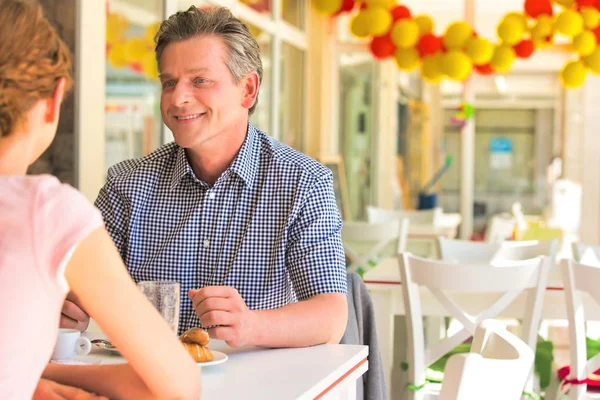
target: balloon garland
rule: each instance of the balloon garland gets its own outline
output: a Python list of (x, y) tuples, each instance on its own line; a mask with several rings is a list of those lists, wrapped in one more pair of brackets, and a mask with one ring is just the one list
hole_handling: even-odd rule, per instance
[(460, 20), (449, 25), (441, 36), (434, 34), (434, 23), (428, 15), (414, 16), (406, 6), (397, 4), (397, 0), (313, 0), (313, 6), (322, 14), (334, 17), (357, 10), (351, 21), (349, 29), (355, 37), (369, 39), (370, 52), (378, 60), (394, 58), (399, 70), (410, 71), (420, 68), (421, 75), (428, 82), (437, 83), (446, 78), (457, 81), (465, 81), (474, 72), (480, 75), (489, 75), (508, 72), (517, 58), (524, 59), (531, 57), (535, 50), (552, 47), (556, 35), (566, 36), (571, 42), (571, 49), (576, 58), (566, 63), (561, 70), (559, 76), (562, 85), (567, 88), (577, 88), (584, 84), (588, 71), (600, 75), (600, 0), (552, 0), (524, 0), (524, 12), (512, 12), (505, 15), (497, 26), (498, 44), (478, 36), (470, 25)]
[(108, 13), (107, 17), (106, 34), (106, 44), (107, 60), (110, 65), (115, 68), (128, 68), (135, 73), (140, 74), (151, 80), (155, 80), (159, 77), (154, 52), (154, 37), (159, 27), (159, 23), (148, 25), (145, 29), (143, 36), (126, 36), (130, 28), (129, 22), (123, 15), (116, 13)]

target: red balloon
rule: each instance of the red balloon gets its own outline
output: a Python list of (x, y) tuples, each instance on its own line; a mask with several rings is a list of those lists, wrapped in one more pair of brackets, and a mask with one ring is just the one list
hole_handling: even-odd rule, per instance
[(424, 35), (420, 38), (418, 43), (416, 47), (421, 57), (434, 54), (440, 51), (442, 47), (442, 42), (440, 38), (430, 33)]
[(552, 16), (553, 14), (553, 9), (550, 0), (525, 0), (524, 9), (527, 15), (533, 18), (537, 18), (541, 15), (545, 15)]
[(370, 48), (373, 55), (378, 59), (384, 59), (392, 56), (396, 52), (396, 47), (391, 38), (392, 37), (388, 34), (386, 35), (373, 38), (370, 44)]
[(342, 5), (340, 11), (343, 12), (348, 12), (352, 11), (355, 6), (355, 0), (343, 0)]
[(132, 63), (129, 65), (131, 70), (137, 73), (141, 73), (143, 70), (141, 63), (137, 62), (133, 63)]
[(600, 43), (600, 26), (592, 30), (592, 34), (593, 32), (596, 38), (596, 42), (599, 43)]
[(522, 41), (513, 47), (517, 56), (524, 59), (528, 58), (533, 54), (534, 50), (534, 45), (532, 40), (527, 39)]
[(597, 0), (576, 0), (576, 5), (578, 9), (580, 9), (584, 7), (595, 7), (597, 3)]
[(391, 14), (394, 22), (400, 19), (406, 19), (411, 18), (411, 14), (410, 10), (406, 7), (401, 5), (398, 5), (391, 10)]
[(489, 63), (484, 65), (474, 65), (474, 69), (476, 70), (478, 74), (483, 75), (491, 75), (495, 72)]

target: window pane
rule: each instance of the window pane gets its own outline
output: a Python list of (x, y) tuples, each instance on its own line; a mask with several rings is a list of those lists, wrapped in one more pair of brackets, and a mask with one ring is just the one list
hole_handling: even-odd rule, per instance
[(374, 111), (372, 101), (372, 88), (374, 77), (374, 61), (369, 53), (346, 53), (341, 55), (340, 62), (340, 85), (339, 146), (345, 167), (350, 215), (343, 218), (350, 220), (358, 220), (365, 219), (364, 211), (367, 205), (371, 204), (372, 188), (371, 184), (373, 141), (374, 136), (373, 123)]
[(160, 98), (160, 89), (157, 78), (157, 70), (154, 54), (154, 35), (162, 18), (163, 0), (110, 0), (107, 19), (106, 100), (105, 118), (106, 130), (106, 168), (125, 159), (146, 155), (159, 146), (162, 125), (159, 106)]
[(271, 62), (272, 36), (259, 28), (251, 24), (246, 22), (250, 31), (259, 44), (263, 68), (263, 75), (261, 85), (259, 91), (258, 103), (250, 119), (251, 123), (256, 127), (269, 133), (271, 132), (270, 122), (271, 82), (271, 73), (272, 75)]
[(283, 20), (300, 29), (305, 30), (304, 16), (305, 8), (306, 3), (305, 0), (283, 0), (281, 7), (281, 16)]
[(282, 43), (281, 60), (281, 86), (280, 91), (281, 95), (279, 105), (280, 127), (279, 125), (281, 141), (287, 145), (301, 151), (303, 150), (303, 132), (304, 76), (304, 52), (286, 43)]

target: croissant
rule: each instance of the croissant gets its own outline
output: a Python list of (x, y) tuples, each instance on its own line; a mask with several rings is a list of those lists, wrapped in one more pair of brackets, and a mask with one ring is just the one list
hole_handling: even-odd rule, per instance
[(211, 361), (215, 358), (212, 353), (208, 348), (198, 344), (194, 343), (189, 343), (181, 342), (186, 349), (192, 358), (197, 362), (207, 362)]
[(206, 347), (210, 339), (209, 335), (205, 330), (198, 328), (193, 328), (188, 330), (181, 335), (179, 339), (190, 355), (196, 362), (208, 362), (214, 359), (212, 352)]
[(194, 344), (198, 344), (202, 346), (206, 346), (209, 342), (210, 338), (207, 332), (200, 328), (191, 328), (183, 333), (180, 337), (181, 342), (186, 343)]

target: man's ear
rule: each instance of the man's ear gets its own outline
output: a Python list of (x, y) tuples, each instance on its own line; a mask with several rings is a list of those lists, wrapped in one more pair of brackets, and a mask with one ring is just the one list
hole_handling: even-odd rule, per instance
[(46, 106), (45, 123), (56, 123), (59, 117), (61, 104), (63, 100), (64, 96), (66, 82), (66, 78), (60, 78), (57, 84), (53, 94), (50, 98), (46, 100)]
[(242, 105), (249, 110), (255, 103), (257, 99), (260, 84), (259, 79), (259, 74), (255, 71), (251, 71), (243, 80), (244, 89), (244, 93), (242, 101)]

